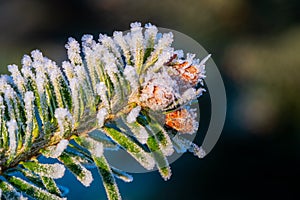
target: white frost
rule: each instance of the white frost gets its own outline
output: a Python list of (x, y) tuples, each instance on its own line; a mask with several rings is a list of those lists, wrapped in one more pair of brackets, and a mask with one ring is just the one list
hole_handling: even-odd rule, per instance
[(89, 150), (93, 156), (97, 157), (98, 158), (102, 156), (103, 154), (103, 144), (90, 138), (87, 138), (88, 143), (89, 141), (90, 146)]
[(96, 43), (93, 39), (93, 36), (89, 34), (85, 34), (84, 36), (83, 34), (81, 41), (82, 39), (82, 44), (84, 52), (86, 49), (87, 48), (92, 48), (94, 47)]
[(69, 62), (68, 61), (64, 61), (62, 64), (62, 67), (69, 81), (73, 78), (74, 78), (75, 74), (74, 70), (74, 66)]
[(132, 123), (136, 121), (136, 119), (139, 114), (141, 110), (141, 106), (136, 106), (138, 107), (133, 108), (127, 116), (126, 120), (127, 120), (128, 123)]
[(14, 82), (16, 85), (19, 91), (23, 94), (24, 94), (25, 90), (25, 81), (19, 70), (17, 65), (8, 65), (8, 71), (10, 71)]
[(145, 31), (145, 42), (147, 42), (146, 47), (150, 47), (153, 46), (156, 39), (156, 37), (158, 30), (156, 26), (151, 24), (152, 23), (149, 23), (145, 25), (146, 30)]
[(205, 151), (202, 147), (203, 146), (199, 147), (198, 145), (194, 144), (192, 144), (192, 146), (190, 150), (190, 151), (194, 153), (194, 155), (198, 157), (199, 158), (204, 158), (206, 156), (206, 152)]
[(31, 53), (32, 59), (33, 57), (34, 62), (43, 62), (44, 58), (42, 52), (38, 50), (33, 50)]
[(32, 91), (27, 91), (24, 96), (25, 105), (26, 117), (26, 128), (25, 141), (28, 142), (30, 141), (32, 134), (33, 127), (34, 105), (34, 99), (35, 99), (34, 95)]
[(107, 88), (104, 82), (101, 82), (97, 84), (96, 87), (96, 91), (99, 96), (100, 96), (101, 100), (106, 108), (109, 108), (109, 101), (107, 95)]
[(65, 139), (61, 140), (56, 146), (52, 146), (49, 148), (47, 148), (51, 151), (45, 155), (45, 156), (53, 158), (58, 158), (67, 147), (69, 143), (69, 141)]
[(24, 55), (21, 62), (23, 66), (23, 67), (27, 67), (31, 66), (32, 62), (32, 60), (30, 56), (28, 55)]
[(68, 128), (72, 129), (74, 125), (74, 121), (72, 116), (68, 110), (69, 109), (63, 108), (57, 108), (55, 111), (55, 117), (57, 120), (60, 130), (61, 136), (63, 136), (65, 132), (65, 128)]
[[(49, 166), (49, 170), (48, 172), (50, 175), (50, 177), (55, 179), (62, 178), (64, 175), (65, 169), (64, 165), (57, 163), (53, 164), (47, 166)], [(46, 174), (45, 175), (46, 177)]]
[(39, 164), (35, 167), (33, 169), (34, 172), (39, 175), (42, 176), (48, 177), (56, 179), (61, 178), (64, 176), (65, 170), (65, 166), (61, 164), (57, 163), (53, 163), (55, 164)]
[(78, 119), (80, 112), (80, 104), (79, 87), (79, 82), (77, 78), (73, 78), (69, 80), (70, 87), (71, 91), (73, 106), (73, 114), (75, 119), (73, 120), (77, 121), (80, 119)]
[(28, 198), (23, 196), (24, 195), (21, 195), (19, 200), (28, 200)]
[(82, 167), (82, 171), (80, 172), (84, 175), (82, 177), (78, 177), (78, 175), (76, 178), (81, 181), (82, 184), (87, 187), (90, 186), (91, 182), (92, 184), (93, 178), (92, 173), (84, 167)]
[(16, 133), (18, 129), (17, 123), (16, 120), (13, 119), (7, 122), (9, 137), (9, 146), (11, 153), (12, 153), (16, 152), (17, 144)]
[(186, 90), (186, 92), (185, 90), (181, 96), (180, 103), (183, 104), (187, 102), (191, 101), (195, 99), (197, 99), (198, 95), (198, 93), (196, 89), (194, 88), (190, 88)]
[(65, 45), (66, 49), (67, 49), (68, 57), (72, 64), (75, 65), (81, 65), (82, 63), (82, 59), (80, 55), (80, 47), (79, 43), (73, 38), (71, 36), (68, 40), (68, 44)]
[(104, 124), (105, 120), (108, 115), (108, 112), (106, 108), (102, 108), (98, 111), (97, 115), (98, 125), (100, 128), (104, 126)]
[(129, 83), (131, 87), (132, 92), (135, 92), (136, 88), (137, 90), (139, 86), (138, 76), (136, 72), (135, 68), (129, 65), (127, 65), (124, 70), (124, 74), (126, 79)]

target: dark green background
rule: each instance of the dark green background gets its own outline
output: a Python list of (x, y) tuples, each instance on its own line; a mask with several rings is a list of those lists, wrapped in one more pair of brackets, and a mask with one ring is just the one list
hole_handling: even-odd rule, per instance
[[(195, 39), (211, 53), (224, 78), (228, 99), (228, 111), (225, 127), (220, 139), (213, 151), (201, 161), (188, 153), (172, 164), (173, 176), (170, 181), (164, 182), (157, 172), (142, 174), (134, 174), (134, 182), (127, 184), (118, 181), (124, 199), (132, 200), (149, 199), (231, 199), (299, 199), (300, 157), (300, 129), (299, 125), (300, 113), (299, 99), (300, 79), (299, 75), (300, 57), (300, 3), (296, 0), (285, 1), (281, 0), (233, 0), (229, 1), (223, 0), (188, 0), (184, 1), (174, 0), (147, 1), (119, 0), (53, 1), (25, 0), (0, 0), (0, 71), (7, 74), (6, 65), (14, 63), (19, 64), (23, 54), (37, 48), (50, 58), (60, 63), (67, 58), (64, 45), (70, 35), (78, 39), (85, 33), (90, 33), (96, 36), (100, 33), (110, 34), (115, 30), (127, 30), (130, 22), (139, 21), (143, 23), (151, 22), (157, 26), (177, 30)], [(104, 190), (98, 177), (90, 188), (84, 188), (67, 173), (67, 178), (58, 181), (70, 187), (69, 199), (105, 199)], [(203, 136), (199, 135), (196, 142), (200, 143)], [(203, 96), (200, 100), (204, 102), (207, 97)]]

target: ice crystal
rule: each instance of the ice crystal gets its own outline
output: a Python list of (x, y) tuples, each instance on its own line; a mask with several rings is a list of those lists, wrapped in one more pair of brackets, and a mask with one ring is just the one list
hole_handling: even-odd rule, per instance
[(98, 125), (99, 127), (103, 127), (105, 120), (108, 114), (108, 112), (106, 108), (103, 108), (99, 110), (97, 116), (98, 121)]
[(24, 55), (21, 62), (24, 67), (30, 67), (32, 63), (32, 59), (31, 58), (29, 55)]
[(99, 82), (101, 83), (98, 83), (96, 87), (97, 89), (97, 93), (100, 97), (103, 102), (103, 103), (106, 108), (109, 108), (109, 102), (107, 94), (107, 88), (104, 82)]
[(87, 138), (87, 140), (89, 143), (89, 148), (88, 148), (92, 155), (99, 158), (103, 155), (103, 144), (99, 142), (94, 140), (95, 139)]
[(64, 108), (57, 108), (55, 111), (55, 115), (54, 115), (57, 120), (60, 130), (60, 135), (63, 136), (68, 129), (72, 129), (74, 124), (73, 118), (68, 109)]
[(17, 134), (16, 136), (18, 128), (16, 120), (13, 119), (7, 122), (8, 131), (10, 140), (9, 148), (12, 153), (16, 152), (17, 146)]
[(78, 42), (73, 38), (70, 37), (68, 41), (68, 44), (66, 44), (66, 47), (68, 51), (67, 50), (68, 56), (68, 57), (73, 65), (78, 65), (82, 64), (82, 59), (80, 55), (80, 46)]
[(8, 71), (10, 71), (12, 75), (11, 75), (19, 91), (22, 92), (22, 95), (25, 91), (25, 81), (20, 72), (17, 65), (9, 65), (8, 67)]
[(126, 119), (128, 123), (132, 123), (136, 121), (136, 119), (139, 114), (141, 110), (141, 108), (142, 107), (138, 106), (134, 108), (133, 108), (127, 116), (127, 119)]
[(48, 152), (43, 154), (45, 155), (43, 156), (54, 158), (58, 158), (67, 147), (69, 143), (69, 141), (65, 139), (62, 140), (55, 146), (48, 147)]
[(141, 126), (140, 126), (137, 124), (128, 124), (128, 125), (133, 133), (137, 139), (141, 144), (146, 144), (148, 139), (149, 135), (145, 127)]
[(139, 85), (138, 76), (136, 72), (135, 68), (129, 65), (127, 65), (126, 67), (125, 65), (124, 73), (126, 80), (130, 82), (129, 83), (131, 87), (132, 92), (134, 92), (138, 89)]
[(64, 165), (56, 163), (54, 164), (38, 164), (33, 162), (30, 162), (22, 164), (27, 168), (34, 171), (37, 174), (44, 177), (48, 177), (56, 179), (63, 177), (65, 170), (65, 169)]
[(80, 163), (76, 161), (74, 162), (78, 164), (78, 165), (82, 167), (81, 170), (81, 174), (80, 176), (76, 176), (76, 177), (83, 185), (87, 187), (90, 186), (91, 182), (92, 184), (93, 178), (92, 173), (80, 164)]
[(203, 158), (207, 155), (206, 154), (205, 150), (201, 147), (200, 147), (195, 144), (194, 143), (190, 149), (190, 151), (194, 153), (194, 155), (198, 157), (199, 158)]
[(28, 200), (28, 198), (23, 196), (22, 194), (20, 197), (20, 200)]

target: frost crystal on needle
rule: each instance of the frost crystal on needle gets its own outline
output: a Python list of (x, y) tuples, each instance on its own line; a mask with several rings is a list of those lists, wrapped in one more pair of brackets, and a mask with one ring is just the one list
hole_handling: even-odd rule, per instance
[(8, 130), (10, 141), (10, 146), (9, 144), (10, 148), (11, 154), (14, 154), (16, 152), (17, 146), (17, 140), (16, 136), (18, 128), (16, 120), (13, 119), (7, 122)]
[(103, 127), (104, 123), (105, 120), (108, 114), (108, 112), (106, 108), (101, 108), (98, 112), (97, 117), (98, 121), (98, 125), (99, 127)]
[(131, 85), (132, 92), (135, 92), (138, 88), (139, 87), (138, 76), (136, 72), (135, 68), (129, 65), (127, 65), (124, 70), (124, 74), (127, 81), (129, 81), (130, 87)]
[(69, 141), (65, 139), (62, 140), (55, 146), (48, 147), (49, 152), (45, 153), (44, 152), (44, 156), (50, 157), (53, 158), (58, 158), (67, 147), (69, 143)]
[(132, 123), (136, 121), (136, 119), (139, 114), (141, 110), (141, 108), (142, 107), (138, 106), (134, 108), (133, 108), (127, 116), (127, 117), (126, 119), (128, 123)]
[(73, 118), (68, 109), (64, 108), (57, 108), (55, 111), (55, 117), (57, 120), (60, 130), (60, 135), (63, 136), (68, 129), (71, 130), (72, 130), (74, 123)]
[(38, 168), (37, 168), (35, 172), (42, 176), (50, 177), (55, 179), (62, 178), (64, 174), (65, 170), (65, 169), (64, 165), (56, 163), (54, 164), (39, 164), (42, 165)]
[(103, 154), (103, 144), (90, 138), (87, 138), (87, 142), (88, 141), (90, 145), (89, 150), (93, 156), (100, 158)]
[(73, 38), (70, 37), (68, 41), (68, 44), (66, 44), (66, 47), (68, 51), (68, 56), (73, 65), (78, 65), (82, 64), (82, 59), (80, 55), (80, 46), (78, 42)]

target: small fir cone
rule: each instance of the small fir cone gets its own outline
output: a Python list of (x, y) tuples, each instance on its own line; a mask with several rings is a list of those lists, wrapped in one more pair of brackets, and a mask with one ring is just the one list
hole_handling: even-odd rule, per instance
[(201, 70), (200, 70), (195, 66), (189, 62), (188, 61), (180, 62), (176, 61), (178, 58), (177, 54), (174, 54), (167, 63), (165, 63), (166, 66), (170, 66), (174, 68), (179, 74), (179, 75), (183, 81), (190, 83), (193, 86), (195, 86), (199, 81), (201, 77)]
[(165, 124), (170, 127), (178, 131), (183, 134), (192, 134), (198, 128), (198, 124), (195, 120), (191, 113), (186, 109), (181, 109), (170, 113), (166, 114), (165, 119)]
[(158, 107), (164, 108), (174, 101), (174, 95), (165, 88), (164, 87), (156, 86), (147, 86), (143, 89), (142, 93), (144, 94), (148, 94), (149, 96), (149, 97), (146, 103), (148, 107), (153, 108), (154, 108), (155, 111), (157, 106)]

